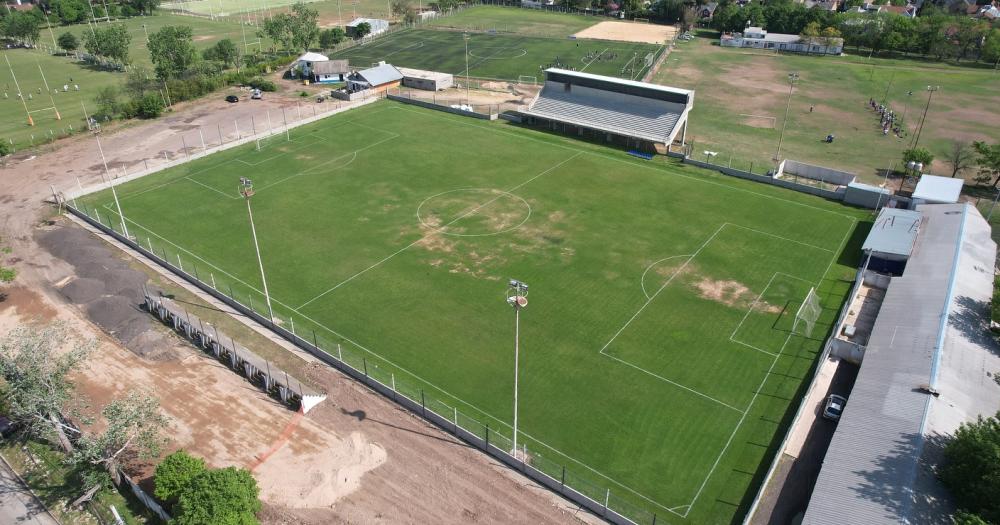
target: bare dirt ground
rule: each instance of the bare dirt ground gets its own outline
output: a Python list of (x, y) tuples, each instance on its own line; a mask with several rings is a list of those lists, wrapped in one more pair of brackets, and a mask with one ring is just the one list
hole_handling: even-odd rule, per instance
[[(51, 195), (50, 185), (60, 188), (96, 183), (102, 179), (103, 165), (94, 137), (82, 136), (57, 143), (48, 151), (16, 155), (0, 171), (4, 194), (0, 198), (0, 234), (13, 250), (3, 258), (20, 271), (15, 284), (0, 291), (0, 334), (24, 322), (60, 320), (69, 324), (74, 334), (99, 341), (87, 368), (75, 376), (80, 393), (96, 407), (138, 385), (156, 393), (170, 422), (170, 449), (186, 448), (216, 466), (235, 465), (252, 468), (261, 486), (265, 508), (261, 516), (265, 523), (577, 523), (596, 519), (333, 370), (281, 349), (272, 339), (252, 348), (265, 355), (283, 353), (285, 361), (297, 361), (305, 380), (328, 393), (330, 398), (305, 416), (296, 415), (217, 362), (153, 323), (144, 332), (157, 334), (158, 353), (143, 354), (143, 339), (129, 332), (130, 349), (120, 343), (126, 338), (114, 330), (102, 331), (95, 322), (114, 308), (106, 305), (109, 298), (128, 299), (130, 292), (117, 286), (123, 275), (130, 286), (144, 278), (131, 272), (138, 264), (124, 267), (96, 252), (100, 245), (81, 245), (81, 237), (67, 236), (47, 248), (39, 244), (47, 229), (78, 228), (65, 219), (49, 220), (55, 211), (43, 201)], [(272, 119), (282, 110), (302, 110), (300, 100), (270, 93), (265, 100), (226, 104), (218, 93), (204, 101), (176, 106), (173, 113), (156, 121), (137, 123), (102, 132), (103, 149), (110, 166), (132, 165), (154, 156), (177, 158), (184, 144), (191, 148), (199, 129), (235, 134), (224, 127), (270, 110)], [(101, 263), (72, 265), (62, 258), (74, 250)], [(223, 312), (225, 307), (202, 298), (198, 307)], [(134, 468), (137, 479), (148, 478), (150, 466)], [(154, 270), (143, 268), (146, 278), (166, 280)], [(113, 268), (114, 276), (101, 272)]]
[(663, 44), (672, 40), (677, 31), (677, 27), (664, 25), (619, 21), (603, 21), (572, 35), (578, 38), (609, 40), (657, 44)]

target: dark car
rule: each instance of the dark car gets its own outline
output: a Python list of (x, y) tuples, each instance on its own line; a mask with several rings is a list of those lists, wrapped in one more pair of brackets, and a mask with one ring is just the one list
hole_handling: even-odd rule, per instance
[(230, 95), (226, 96), (225, 100), (230, 103), (235, 103), (239, 101), (239, 97), (235, 95)]
[(5, 438), (10, 436), (16, 430), (13, 424), (6, 416), (0, 416), (0, 436)]

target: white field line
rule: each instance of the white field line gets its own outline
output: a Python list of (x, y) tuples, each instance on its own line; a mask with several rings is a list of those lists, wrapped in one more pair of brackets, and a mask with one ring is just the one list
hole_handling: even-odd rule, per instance
[(204, 187), (225, 197), (231, 199), (239, 199), (240, 197), (232, 195), (227, 194), (219, 190), (214, 187), (207, 184), (201, 182), (188, 176), (185, 176), (182, 178), (199, 185)]
[(453, 120), (439, 112), (421, 110), (408, 106), (399, 106), (398, 109), (422, 115), (431, 118), (446, 120), (455, 124), (479, 129), (486, 132), (503, 134), (521, 139), (540, 143), (548, 146), (582, 153), (648, 170), (652, 170), (659, 174), (691, 180), (698, 183), (716, 186), (728, 190), (752, 195), (810, 209), (844, 218), (850, 220), (853, 226), (856, 219), (852, 216), (835, 211), (772, 195), (765, 194), (699, 177), (680, 173), (669, 172), (648, 163), (644, 164), (587, 150), (577, 148), (564, 144), (560, 144), (542, 140), (527, 135), (486, 127), (491, 125), (480, 125), (462, 120)]
[[(688, 511), (684, 513), (685, 518), (697, 501), (704, 488), (708, 482), (746, 417), (750, 410), (761, 388), (777, 362), (785, 346), (793, 334), (790, 333), (779, 351), (772, 364), (762, 381), (761, 385), (755, 393), (742, 417), (731, 435), (725, 446), (719, 455), (688, 507)], [(820, 286), (837, 259), (840, 252), (844, 249), (852, 231), (853, 231), (857, 220), (851, 217), (851, 225), (845, 232), (837, 251), (833, 252), (829, 263), (816, 282), (816, 286)]]
[[(286, 152), (279, 153), (273, 156), (258, 160), (257, 162), (248, 162), (240, 158), (234, 159), (237, 161), (252, 167), (255, 167), (267, 162), (280, 158), (288, 154), (296, 152), (321, 142), (322, 141), (318, 137), (308, 143), (294, 140), (287, 140), (284, 142), (295, 142), (302, 145)], [(273, 137), (265, 137), (257, 140), (274, 141), (281, 141), (280, 135)], [(265, 145), (265, 147), (269, 147), (272, 145)]]
[(739, 413), (744, 412), (742, 410), (691, 388), (684, 385), (663, 377), (643, 368), (602, 351), (600, 353), (604, 356), (612, 359), (620, 363), (635, 369), (674, 386), (735, 411)]
[(829, 253), (835, 253), (834, 251), (829, 249), (785, 237), (771, 233), (763, 231), (733, 223), (729, 223), (730, 225), (756, 233), (776, 238), (785, 241), (798, 244), (804, 246)]
[[(662, 262), (673, 259), (683, 257), (693, 257), (693, 254), (686, 254), (682, 255), (679, 255), (667, 257), (656, 261), (650, 264), (644, 271), (640, 279), (640, 285), (643, 293), (646, 298), (650, 300), (650, 296), (647, 292), (645, 286), (645, 278), (647, 274), (653, 267)], [(679, 270), (675, 270), (672, 274), (670, 278), (672, 279), (674, 275)]]
[[(379, 266), (427, 238), (428, 236), (441, 230), (436, 231), (423, 236), (344, 280), (307, 301), (293, 311), (301, 314), (300, 310), (315, 301), (332, 292), (367, 272)], [(560, 167), (580, 155), (580, 152), (570, 157), (545, 170), (525, 181), (509, 189), (486, 202), (479, 205), (467, 212), (458, 216), (441, 227), (442, 229), (456, 222), (477, 212), (484, 207), (504, 196), (518, 189), (544, 175)]]
[(592, 59), (584, 65), (584, 67), (580, 69), (580, 72), (584, 72), (589, 66), (600, 58), (604, 53), (608, 51), (609, 48), (604, 48), (603, 50)]

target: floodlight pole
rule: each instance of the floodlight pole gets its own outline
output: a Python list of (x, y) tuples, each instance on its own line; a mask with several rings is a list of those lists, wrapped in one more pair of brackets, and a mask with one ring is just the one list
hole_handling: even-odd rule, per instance
[(99, 135), (94, 134), (98, 146), (105, 172), (108, 178), (118, 214), (120, 218), (123, 233), (127, 239), (131, 238), (127, 227), (126, 220), (122, 211), (115, 187), (114, 179), (110, 175), (105, 156), (103, 152), (103, 148), (99, 139)]
[(915, 138), (911, 149), (916, 149), (918, 146), (920, 138), (924, 125), (931, 101), (934, 92), (940, 89), (940, 86), (927, 86), (928, 96), (927, 100)]
[(469, 37), (468, 33), (463, 33), (463, 37), (465, 44), (466, 77), (466, 104), (470, 106), (470, 95), (469, 91), (470, 87), (470, 72), (469, 67), (468, 44)]
[(241, 179), (240, 193), (245, 199), (247, 204), (249, 221), (250, 225), (261, 276), (264, 294), (269, 316), (269, 321), (274, 325), (274, 317), (263, 265), (254, 223), (250, 201), (254, 193), (252, 185), (248, 179)]
[(790, 101), (795, 81), (798, 80), (799, 76), (797, 72), (793, 72), (788, 75), (789, 81), (789, 90), (786, 103), (786, 107), (784, 117), (782, 128), (780, 133), (775, 155), (773, 160), (777, 163), (780, 159), (780, 151), (784, 133), (787, 125), (788, 116), (790, 105)]
[(510, 280), (507, 295), (507, 302), (515, 309), (515, 346), (514, 381), (514, 400), (512, 446), (512, 453), (517, 459), (518, 406), (519, 407), (518, 397), (519, 393), (519, 314), (521, 309), (526, 306), (527, 302), (526, 298), (528, 287), (525, 283), (517, 280)]

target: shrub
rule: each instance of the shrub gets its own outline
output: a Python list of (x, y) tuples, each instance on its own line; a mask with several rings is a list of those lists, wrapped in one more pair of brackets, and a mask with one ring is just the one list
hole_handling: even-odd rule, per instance
[(175, 504), (180, 494), (185, 487), (189, 485), (194, 478), (206, 471), (206, 463), (200, 458), (194, 457), (182, 450), (180, 450), (167, 456), (156, 468), (154, 480), (155, 484), (154, 494), (157, 498), (171, 506)]
[(228, 468), (206, 471), (194, 477), (180, 492), (177, 503), (174, 507), (174, 524), (179, 525), (201, 525), (205, 524), (226, 525), (253, 525), (258, 523), (255, 514), (260, 511), (261, 504), (258, 498), (259, 490), (255, 480), (247, 469)]
[(980, 417), (974, 422), (961, 425), (950, 442), (946, 446), (944, 452), (944, 463), (940, 471), (941, 478), (954, 496), (959, 507), (989, 522), (996, 523), (1000, 522), (1000, 498), (996, 498), (1000, 491), (1000, 411), (995, 416), (987, 418)]
[(260, 89), (261, 91), (272, 92), (276, 91), (277, 87), (276, 87), (275, 83), (269, 80), (258, 77), (250, 80), (249, 83), (250, 86), (256, 89)]
[(9, 142), (5, 139), (0, 139), (0, 157), (2, 157), (11, 154), (13, 148)]
[(141, 118), (146, 119), (152, 119), (160, 116), (164, 107), (163, 103), (158, 94), (148, 94), (136, 101), (136, 115)]

